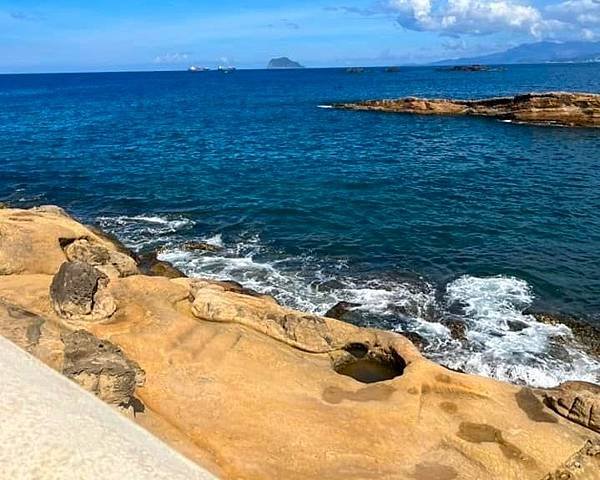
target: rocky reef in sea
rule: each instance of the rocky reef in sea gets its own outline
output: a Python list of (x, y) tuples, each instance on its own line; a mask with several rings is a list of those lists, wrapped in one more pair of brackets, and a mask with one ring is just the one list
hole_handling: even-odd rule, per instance
[[(330, 317), (294, 310), (280, 305), (275, 299), (232, 282), (188, 277), (155, 257), (141, 259), (111, 236), (82, 224), (57, 207), (38, 207), (30, 210), (0, 208), (0, 334), (123, 413), (186, 456), (223, 478), (350, 479), (388, 478), (443, 479), (468, 478), (523, 479), (596, 478), (600, 467), (600, 387), (591, 383), (573, 382), (547, 389), (531, 388), (450, 370), (424, 357), (409, 338), (394, 332), (356, 326)], [(329, 314), (338, 316), (353, 305), (341, 305)], [(454, 293), (460, 298), (460, 284)]]
[(418, 114), (429, 115), (478, 116), (496, 118), (502, 120), (523, 123), (577, 127), (600, 127), (600, 95), (588, 93), (550, 92), (548, 93), (532, 93), (508, 97), (503, 97), (475, 100), (441, 99), (430, 99), (410, 97), (398, 99), (374, 100), (333, 104), (333, 108), (352, 110)]

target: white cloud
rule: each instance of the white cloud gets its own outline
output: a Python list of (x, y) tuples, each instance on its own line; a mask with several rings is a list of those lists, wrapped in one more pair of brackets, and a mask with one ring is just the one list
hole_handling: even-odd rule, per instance
[(548, 16), (566, 23), (571, 23), (575, 22), (583, 27), (595, 27), (600, 26), (600, 0), (568, 0), (558, 4), (551, 5), (546, 8), (546, 12)]
[(543, 20), (540, 12), (532, 6), (513, 2), (509, 0), (416, 0), (389, 0), (389, 7), (396, 11), (398, 23), (408, 29), (423, 31), (437, 31), (452, 35), (469, 34), (481, 35), (509, 30), (528, 33), (537, 36)]
[(157, 56), (153, 59), (155, 64), (177, 64), (186, 62), (190, 59), (190, 54), (186, 53), (165, 53), (167, 54)]
[(329, 7), (333, 11), (342, 11), (350, 14), (392, 16), (400, 26), (409, 30), (435, 32), (452, 37), (458, 37), (462, 35), (485, 35), (497, 33), (511, 33), (528, 36), (538, 39), (577, 39), (590, 40), (600, 37), (600, 0), (567, 0), (544, 7), (537, 7), (528, 0), (377, 0), (371, 8), (359, 9), (347, 7)]

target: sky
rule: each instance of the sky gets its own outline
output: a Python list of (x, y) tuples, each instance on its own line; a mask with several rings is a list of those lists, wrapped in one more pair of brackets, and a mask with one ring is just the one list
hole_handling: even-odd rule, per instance
[(362, 65), (410, 64), (496, 52), (519, 44), (547, 40), (558, 41), (575, 40), (600, 41), (600, 0), (277, 0), (144, 0), (0, 0), (0, 72), (114, 71), (119, 70), (176, 70), (195, 64), (213, 67), (221, 64), (246, 68), (263, 68), (272, 57), (286, 56), (312, 67)]

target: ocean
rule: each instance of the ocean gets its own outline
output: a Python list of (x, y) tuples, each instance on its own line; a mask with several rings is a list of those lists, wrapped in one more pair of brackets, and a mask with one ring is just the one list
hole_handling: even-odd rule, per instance
[[(283, 305), (322, 314), (340, 300), (361, 304), (348, 318), (357, 324), (418, 333), (428, 341), (424, 354), (448, 366), (518, 383), (547, 387), (568, 379), (600, 381), (600, 360), (585, 353), (566, 327), (539, 324), (529, 312), (566, 313), (600, 327), (600, 130), (507, 124), (493, 119), (416, 116), (343, 111), (319, 108), (340, 101), (407, 96), (474, 98), (551, 90), (600, 92), (600, 64), (512, 66), (501, 72), (452, 72), (423, 67), (403, 68), (394, 73), (369, 68), (362, 74), (347, 74), (344, 69), (313, 69), (285, 71), (238, 71), (232, 74), (178, 72), (20, 75), (0, 75), (0, 201), (23, 207), (42, 204), (60, 204), (79, 218), (112, 232), (136, 251), (154, 250), (190, 275), (233, 280), (277, 298)], [(184, 243), (200, 239), (222, 248), (216, 253), (186, 251)], [(447, 321), (464, 323), (466, 338), (453, 339)]]

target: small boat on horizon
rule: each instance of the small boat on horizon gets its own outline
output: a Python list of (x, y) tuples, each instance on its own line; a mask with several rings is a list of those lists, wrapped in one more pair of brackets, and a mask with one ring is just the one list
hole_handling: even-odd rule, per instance
[(236, 71), (236, 69), (235, 67), (227, 66), (219, 66), (218, 69), (219, 72), (227, 74), (232, 73), (235, 71)]
[(210, 69), (205, 67), (193, 65), (188, 68), (188, 72), (194, 73), (205, 72), (210, 70)]

